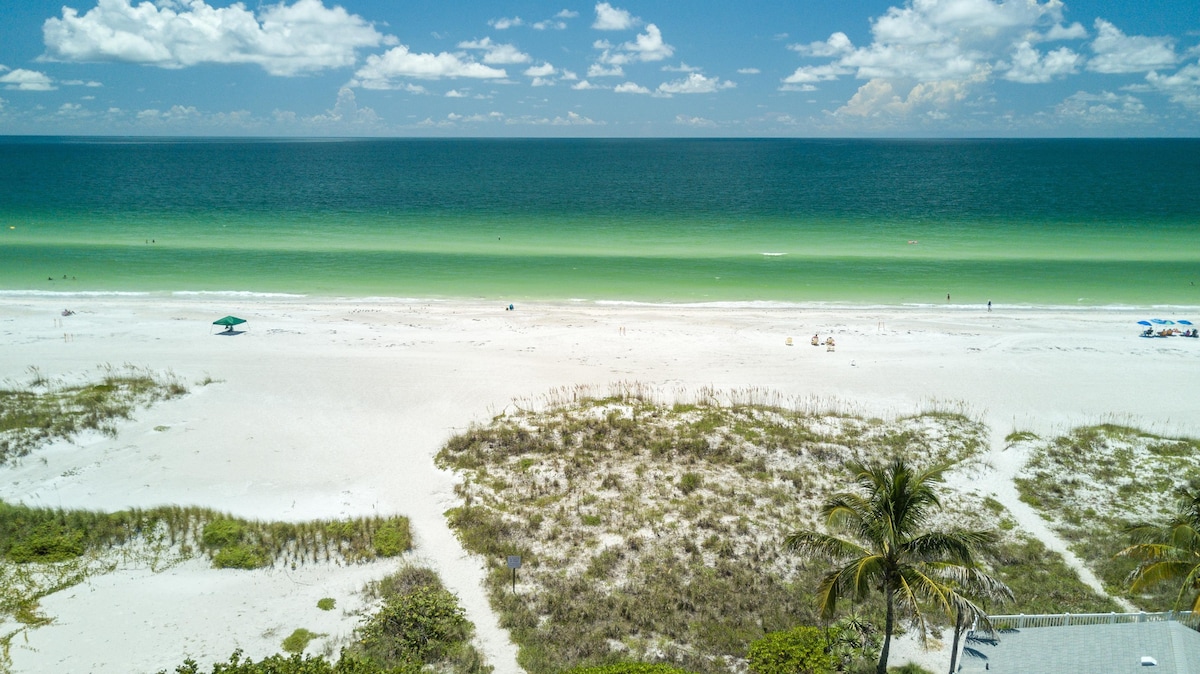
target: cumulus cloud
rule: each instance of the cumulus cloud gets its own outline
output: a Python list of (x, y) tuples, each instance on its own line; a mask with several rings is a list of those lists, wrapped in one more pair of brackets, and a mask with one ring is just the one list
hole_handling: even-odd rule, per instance
[(349, 87), (344, 86), (339, 89), (335, 103), (332, 109), (321, 115), (317, 115), (307, 120), (313, 123), (322, 124), (338, 123), (359, 126), (373, 126), (379, 124), (381, 120), (374, 110), (368, 107), (359, 107), (356, 100), (356, 93)]
[(607, 2), (600, 2), (595, 5), (596, 18), (591, 28), (599, 30), (628, 30), (639, 23), (627, 10), (615, 8)]
[(555, 74), (557, 72), (553, 65), (549, 63), (544, 63), (537, 66), (533, 66), (525, 70), (523, 74), (530, 77), (548, 77)]
[(661, 32), (655, 24), (648, 24), (645, 33), (638, 34), (634, 41), (627, 42), (615, 47), (607, 41), (599, 40), (592, 45), (596, 48), (603, 50), (598, 59), (599, 63), (619, 67), (630, 63), (660, 61), (670, 57), (674, 52), (674, 48), (664, 42)]
[(451, 89), (444, 94), (445, 97), (452, 98), (464, 98), (468, 95), (455, 89)]
[(42, 24), (47, 60), (80, 62), (99, 61), (130, 62), (177, 69), (206, 63), (258, 65), (272, 75), (288, 76), (354, 65), (358, 49), (396, 43), (395, 38), (384, 36), (365, 20), (338, 6), (326, 8), (320, 0), (297, 0), (292, 4), (265, 5), (254, 13), (240, 3), (220, 8), (210, 6), (203, 0), (131, 4), (131, 0), (98, 0), (98, 5), (82, 15), (70, 7), (63, 7), (61, 18), (49, 18)]
[(625, 82), (613, 88), (614, 92), (619, 93), (650, 94), (651, 92), (648, 88), (638, 85), (633, 82)]
[(576, 90), (592, 90), (600, 88), (595, 85), (591, 84), (588, 80), (584, 79), (571, 86), (571, 89)]
[(412, 78), (433, 80), (446, 78), (501, 79), (508, 77), (506, 71), (469, 60), (465, 55), (443, 52), (438, 54), (426, 53), (413, 53), (404, 44), (389, 50), (381, 55), (370, 55), (349, 84), (369, 89), (392, 89), (401, 88), (392, 81), (397, 78)]
[(1174, 41), (1167, 37), (1127, 36), (1113, 24), (1102, 19), (1096, 19), (1095, 26), (1098, 34), (1092, 43), (1092, 49), (1095, 55), (1088, 64), (1088, 70), (1108, 74), (1122, 74), (1144, 72), (1174, 66), (1178, 59), (1174, 49)]
[(746, 68), (740, 68), (736, 71), (740, 74), (747, 75), (756, 75), (761, 73), (761, 69), (750, 67)]
[(588, 77), (624, 77), (624, 70), (618, 65), (612, 65), (610, 66), (597, 63), (590, 65), (587, 74)]
[(711, 93), (724, 89), (736, 88), (736, 83), (726, 80), (721, 80), (717, 77), (707, 78), (703, 74), (692, 72), (687, 78), (661, 84), (656, 91), (661, 94), (688, 94)]
[(1000, 63), (1001, 68), (1007, 67), (1004, 78), (1008, 80), (1023, 83), (1046, 83), (1057, 77), (1076, 73), (1084, 58), (1065, 46), (1042, 55), (1028, 41), (1018, 44), (1010, 63)]
[(513, 45), (493, 42), (489, 37), (481, 40), (459, 42), (458, 47), (462, 49), (485, 51), (482, 62), (495, 65), (528, 63), (531, 59), (529, 55), (521, 52)]
[(488, 24), (497, 30), (506, 30), (512, 27), (524, 25), (521, 17), (515, 17), (509, 18), (503, 17), (501, 18), (493, 19), (488, 21)]
[(690, 66), (684, 62), (682, 62), (677, 66), (665, 65), (660, 69), (665, 72), (678, 72), (685, 73), (700, 72), (701, 68)]
[(1138, 98), (1127, 94), (1118, 94), (1106, 91), (1095, 94), (1080, 91), (1066, 99), (1056, 107), (1055, 111), (1059, 116), (1084, 125), (1121, 125), (1144, 120), (1145, 106)]
[(1078, 23), (1066, 25), (1063, 20), (1064, 4), (1058, 0), (910, 0), (902, 6), (893, 6), (871, 22), (871, 43), (856, 47), (844, 32), (835, 32), (826, 40), (788, 46), (807, 58), (827, 59), (826, 63), (802, 65), (780, 83), (784, 91), (810, 91), (818, 84), (851, 75), (866, 82), (839, 112), (860, 116), (918, 114), (937, 118), (940, 110), (961, 104), (975, 90), (998, 76), (1020, 83), (1039, 83), (1078, 72), (1086, 60), (1068, 46), (1043, 53), (1033, 45), (1042, 41), (1082, 39), (1087, 33)]
[(57, 89), (52, 79), (44, 73), (20, 68), (10, 70), (0, 65), (0, 72), (5, 73), (0, 76), (0, 81), (7, 90), (34, 91), (49, 91)]
[(1200, 64), (1190, 64), (1171, 75), (1161, 75), (1155, 71), (1147, 74), (1146, 79), (1149, 86), (1155, 90), (1167, 95), (1170, 101), (1184, 106), (1190, 109), (1200, 111)]
[(853, 52), (853, 44), (844, 32), (834, 32), (827, 40), (810, 43), (806, 45), (797, 44), (788, 46), (789, 48), (802, 54), (815, 57), (834, 57)]
[(675, 117), (674, 123), (681, 125), (699, 128), (712, 128), (718, 125), (712, 120), (696, 116), (688, 116), (680, 114)]

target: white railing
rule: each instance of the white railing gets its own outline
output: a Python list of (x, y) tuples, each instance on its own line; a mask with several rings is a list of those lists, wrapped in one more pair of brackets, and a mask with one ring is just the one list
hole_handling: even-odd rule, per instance
[(1164, 612), (1107, 613), (1010, 615), (992, 615), (987, 617), (995, 630), (1046, 627), (1057, 627), (1075, 625), (1091, 625), (1173, 621), (1180, 622), (1195, 629), (1200, 629), (1200, 612), (1184, 611)]

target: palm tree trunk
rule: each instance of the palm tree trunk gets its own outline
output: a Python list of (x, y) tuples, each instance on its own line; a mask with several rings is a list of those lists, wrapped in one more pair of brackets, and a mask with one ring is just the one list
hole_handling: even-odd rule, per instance
[(876, 670), (876, 674), (887, 674), (887, 668), (890, 646), (890, 642), (894, 625), (894, 590), (890, 581), (886, 581), (885, 586), (886, 616), (884, 629), (885, 635), (879, 661)]
[(960, 639), (964, 629), (963, 620), (963, 614), (961, 609), (956, 611), (956, 619), (954, 629), (954, 635), (949, 674), (954, 674), (958, 656)]

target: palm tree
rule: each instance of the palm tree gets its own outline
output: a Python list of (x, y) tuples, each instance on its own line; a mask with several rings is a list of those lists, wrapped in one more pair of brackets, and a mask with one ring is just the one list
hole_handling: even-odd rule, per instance
[(971, 624), (980, 623), (988, 632), (993, 630), (985, 610), (977, 604), (975, 600), (1013, 600), (1013, 594), (1010, 588), (1001, 581), (985, 573), (978, 567), (964, 567), (950, 567), (952, 587), (954, 591), (952, 602), (954, 609), (954, 634), (949, 673), (954, 674), (958, 659), (960, 641), (963, 634)]
[(888, 463), (849, 463), (859, 490), (832, 495), (821, 508), (829, 528), (847, 530), (853, 538), (842, 538), (818, 531), (802, 530), (790, 534), (783, 540), (786, 548), (803, 554), (829, 557), (843, 564), (825, 576), (818, 589), (818, 605), (825, 619), (833, 618), (838, 600), (848, 596), (861, 600), (873, 591), (882, 593), (885, 603), (884, 639), (876, 674), (885, 674), (897, 607), (907, 611), (926, 637), (926, 619), (921, 604), (929, 602), (950, 618), (966, 599), (952, 585), (953, 569), (975, 569), (974, 549), (995, 542), (993, 533), (981, 531), (923, 532), (923, 528), (940, 503), (934, 486), (940, 483), (949, 465), (939, 465), (920, 472), (899, 457)]
[[(1141, 523), (1131, 526), (1128, 530), (1133, 544), (1117, 554), (1135, 558), (1141, 562), (1129, 576), (1130, 590), (1136, 592), (1163, 581), (1178, 581), (1181, 585), (1173, 608), (1178, 609), (1189, 592), (1200, 590), (1200, 489), (1180, 488), (1177, 492), (1179, 498), (1178, 513), (1165, 524)], [(1191, 611), (1200, 611), (1200, 592), (1191, 602)]]

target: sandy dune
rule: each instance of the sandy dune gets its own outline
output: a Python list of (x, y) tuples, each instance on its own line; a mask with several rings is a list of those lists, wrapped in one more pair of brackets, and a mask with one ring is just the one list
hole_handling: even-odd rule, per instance
[[(1200, 319), (1200, 310), (1045, 309), (969, 306), (865, 308), (774, 306), (662, 306), (573, 303), (520, 304), (511, 313), (498, 304), (466, 301), (335, 300), (233, 296), (32, 296), (0, 295), (0, 379), (26, 383), (31, 365), (49, 377), (78, 377), (105, 363), (173, 371), (193, 389), (187, 397), (140, 412), (115, 438), (89, 437), (48, 447), (0, 469), (0, 499), (33, 505), (111, 509), (172, 503), (214, 507), (246, 517), (295, 520), (396, 512), (411, 516), (420, 559), (436, 568), (463, 601), (498, 674), (516, 673), (515, 648), (498, 627), (481, 590), (482, 565), (465, 556), (441, 516), (453, 503), (452, 476), (436, 469), (431, 459), (448, 435), (494, 415), (516, 398), (536, 398), (553, 387), (633, 381), (684, 394), (705, 386), (728, 390), (755, 387), (791, 397), (842, 401), (843, 407), (880, 416), (912, 412), (939, 400), (960, 403), (991, 426), (995, 440), (988, 482), (1007, 503), (1015, 499), (1010, 480), (1021, 460), (1003, 452), (1003, 436), (1016, 428), (1048, 433), (1099, 420), (1132, 423), (1157, 432), (1200, 434), (1191, 378), (1200, 370), (1200, 338), (1139, 339), (1136, 320), (1152, 317)], [(299, 626), (340, 638), (353, 630), (357, 588), (392, 565), (217, 573), (188, 561), (161, 572), (131, 567), (86, 582), (41, 602), (55, 623), (17, 636), (12, 651), (15, 672), (154, 672), (190, 656), (205, 663), (226, 657), (237, 646), (256, 658), (277, 651), (282, 638)], [(209, 322), (230, 313), (249, 319), (242, 334), (219, 336)], [(813, 333), (836, 338), (836, 351), (808, 345)], [(338, 610), (319, 612), (316, 600), (337, 597)]]

